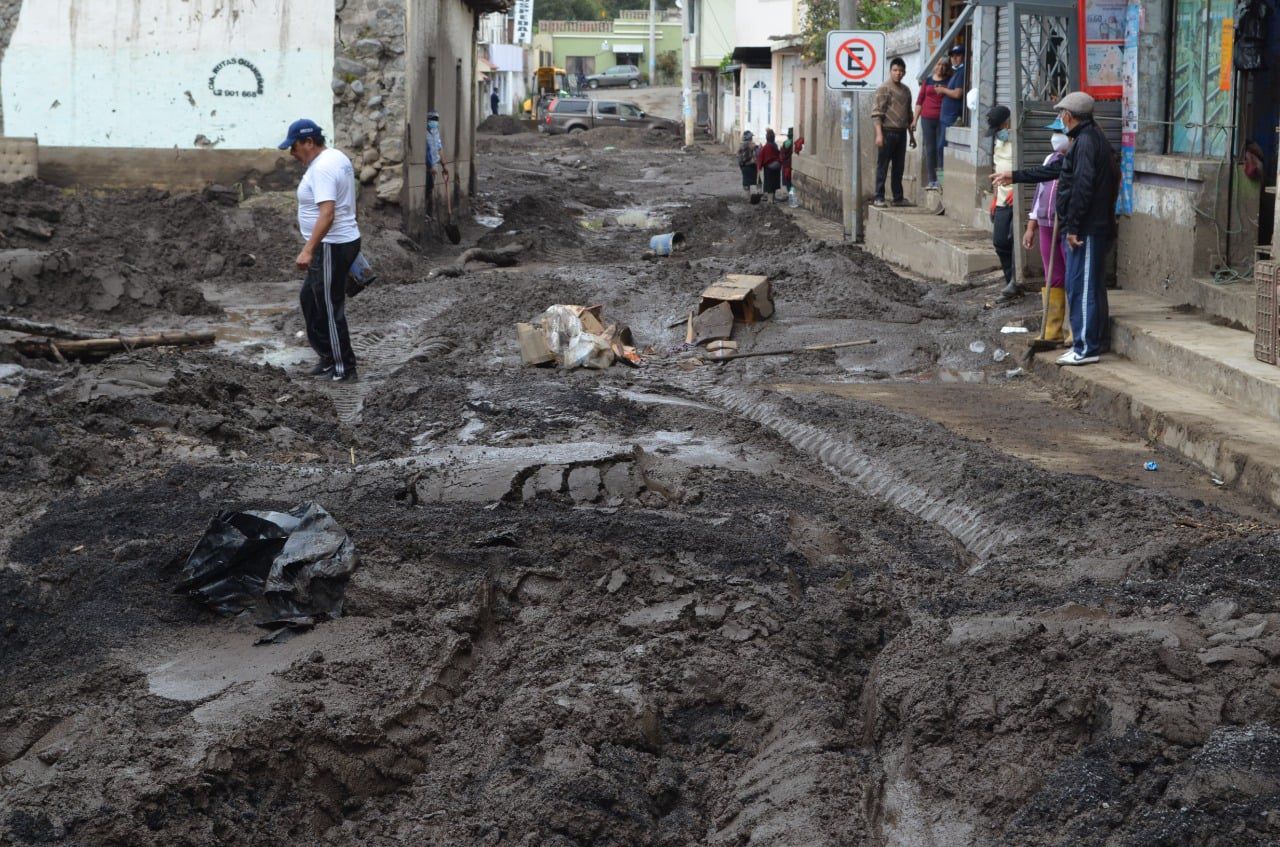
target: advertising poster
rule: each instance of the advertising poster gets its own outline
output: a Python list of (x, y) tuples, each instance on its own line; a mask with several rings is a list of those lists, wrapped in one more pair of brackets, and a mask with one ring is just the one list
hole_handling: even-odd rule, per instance
[(1138, 68), (1139, 35), (1142, 25), (1142, 4), (1136, 0), (1128, 5), (1125, 16), (1122, 87), (1121, 185), (1117, 199), (1116, 210), (1118, 215), (1131, 215), (1133, 210), (1134, 160), (1138, 127), (1138, 92), (1137, 88)]
[(1079, 0), (1079, 34), (1081, 49), (1081, 70), (1082, 89), (1097, 99), (1108, 100), (1121, 99), (1123, 92), (1124, 54), (1126, 32), (1125, 27), (1128, 3), (1124, 0)]

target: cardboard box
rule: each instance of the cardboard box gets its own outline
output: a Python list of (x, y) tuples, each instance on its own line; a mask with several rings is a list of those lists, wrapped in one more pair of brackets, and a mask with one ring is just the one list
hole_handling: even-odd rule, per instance
[(547, 343), (546, 335), (543, 329), (528, 323), (517, 323), (516, 327), (522, 360), (527, 365), (543, 365), (555, 362), (556, 356)]
[(699, 313), (715, 307), (721, 303), (728, 303), (732, 310), (735, 320), (750, 324), (770, 317), (775, 312), (771, 292), (771, 286), (768, 277), (759, 275), (727, 274), (722, 280), (703, 291), (698, 309)]

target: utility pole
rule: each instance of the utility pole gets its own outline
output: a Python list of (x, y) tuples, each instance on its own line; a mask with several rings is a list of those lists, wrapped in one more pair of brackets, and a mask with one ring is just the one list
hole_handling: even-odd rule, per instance
[(682, 62), (681, 73), (682, 95), (682, 112), (684, 124), (684, 146), (692, 146), (694, 142), (694, 120), (692, 90), (692, 41), (690, 29), (690, 5), (694, 0), (681, 0), (682, 44)]
[[(847, 170), (843, 200), (844, 233), (846, 240), (858, 243), (863, 241), (862, 213), (863, 208), (860, 161), (861, 157), (861, 144), (858, 95), (845, 91), (843, 107), (848, 118), (845, 124), (849, 129), (849, 138), (846, 143), (845, 158)], [(840, 29), (857, 30), (857, 14), (858, 0), (840, 0)]]
[(656, 0), (650, 0), (649, 9), (648, 72), (649, 85), (653, 86), (658, 83), (655, 76), (656, 62)]

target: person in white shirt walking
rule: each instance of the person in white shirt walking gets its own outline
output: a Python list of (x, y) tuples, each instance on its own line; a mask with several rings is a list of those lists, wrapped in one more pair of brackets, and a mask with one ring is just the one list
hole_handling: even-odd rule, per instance
[(356, 186), (353, 166), (347, 155), (326, 146), (321, 128), (312, 120), (300, 119), (290, 125), (287, 137), (279, 146), (307, 168), (297, 188), (299, 229), (306, 242), (296, 259), (296, 268), (306, 272), (300, 298), (308, 342), (320, 359), (311, 374), (341, 382), (354, 381), (357, 377), (356, 362), (350, 341), (345, 311), (347, 275), (360, 252), (360, 234), (356, 219)]

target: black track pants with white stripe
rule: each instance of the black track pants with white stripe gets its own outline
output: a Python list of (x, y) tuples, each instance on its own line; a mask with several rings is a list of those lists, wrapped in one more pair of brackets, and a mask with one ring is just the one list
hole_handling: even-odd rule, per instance
[(339, 376), (356, 368), (356, 362), (350, 341), (345, 313), (345, 290), (348, 273), (360, 250), (360, 239), (341, 244), (322, 243), (310, 266), (301, 290), (300, 299), (308, 341), (325, 365), (333, 365)]

